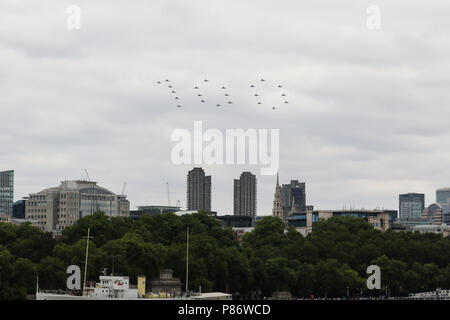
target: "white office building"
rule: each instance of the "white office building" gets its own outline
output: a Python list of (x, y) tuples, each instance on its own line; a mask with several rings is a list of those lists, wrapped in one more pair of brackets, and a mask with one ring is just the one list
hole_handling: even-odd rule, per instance
[(129, 216), (130, 210), (130, 204), (125, 195), (117, 195), (106, 189), (98, 186), (96, 182), (78, 180), (74, 181), (63, 181), (60, 186), (46, 189), (38, 193), (30, 194), (29, 199), (26, 200), (26, 219), (30, 219), (37, 220), (43, 231), (59, 234), (67, 227), (76, 223), (79, 218), (101, 211), (110, 216)]

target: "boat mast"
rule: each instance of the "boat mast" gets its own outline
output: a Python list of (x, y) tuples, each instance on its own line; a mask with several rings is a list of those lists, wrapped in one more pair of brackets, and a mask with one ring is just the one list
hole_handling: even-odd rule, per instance
[(86, 279), (87, 273), (88, 255), (89, 246), (90, 232), (90, 228), (88, 228), (87, 238), (86, 251), (86, 256), (85, 263), (84, 274), (83, 291), (83, 295), (85, 295)]
[(187, 239), (186, 256), (186, 296), (188, 292), (188, 276), (189, 258), (189, 225), (187, 228)]

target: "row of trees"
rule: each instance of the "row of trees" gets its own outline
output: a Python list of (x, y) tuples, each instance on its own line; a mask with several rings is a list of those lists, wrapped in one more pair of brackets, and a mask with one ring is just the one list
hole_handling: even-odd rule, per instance
[[(27, 224), (17, 225), (0, 223), (0, 299), (19, 299), (35, 292), (37, 274), (39, 274), (39, 287), (49, 289), (65, 289), (67, 265), (75, 264), (84, 267), (86, 240), (86, 232), (89, 226), (92, 236), (89, 253), (88, 280), (96, 281), (105, 267), (110, 272), (129, 276), (132, 283), (136, 281), (137, 275), (146, 275), (148, 279), (156, 278), (162, 268), (170, 268), (185, 282), (186, 250), (186, 228), (190, 228), (189, 287), (194, 290), (201, 286), (204, 291), (227, 291), (246, 297), (254, 297), (259, 294), (269, 296), (275, 291), (289, 291), (296, 297), (318, 296), (339, 297), (346, 295), (347, 291), (353, 294), (382, 294), (387, 288), (392, 295), (403, 295), (409, 293), (440, 288), (450, 288), (450, 239), (434, 234), (420, 234), (377, 231), (363, 220), (351, 217), (339, 217), (317, 222), (312, 233), (305, 238), (292, 228), (285, 230), (285, 224), (277, 217), (264, 217), (252, 232), (245, 234), (241, 244), (236, 240), (230, 228), (222, 228), (218, 220), (204, 213), (193, 214), (180, 217), (173, 214), (151, 216), (143, 215), (136, 221), (121, 217), (108, 217), (101, 212), (82, 218), (73, 226), (66, 229), (59, 240), (55, 240), (49, 235)], [(375, 263), (381, 268), (383, 289), (378, 292), (366, 290), (366, 268)]]

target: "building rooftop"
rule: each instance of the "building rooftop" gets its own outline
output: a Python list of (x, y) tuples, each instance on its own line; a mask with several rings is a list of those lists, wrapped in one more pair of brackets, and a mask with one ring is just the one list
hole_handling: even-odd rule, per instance
[(60, 185), (61, 186), (48, 188), (41, 191), (37, 193), (33, 193), (30, 195), (35, 195), (53, 193), (57, 193), (63, 190), (75, 190), (85, 194), (106, 195), (114, 195), (113, 192), (105, 188), (98, 186), (97, 182), (80, 180), (75, 180), (73, 181), (62, 181)]
[(166, 209), (179, 211), (180, 209), (181, 208), (177, 206), (159, 205), (151, 205), (147, 206), (137, 206), (137, 209), (142, 211), (144, 210), (161, 209)]
[(450, 225), (445, 224), (437, 225), (424, 224), (420, 225), (416, 225), (411, 228), (418, 229), (450, 229)]

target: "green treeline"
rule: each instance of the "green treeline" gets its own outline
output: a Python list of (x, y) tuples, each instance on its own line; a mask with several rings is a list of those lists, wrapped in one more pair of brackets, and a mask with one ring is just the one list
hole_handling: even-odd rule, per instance
[[(65, 289), (67, 265), (75, 264), (84, 267), (87, 228), (91, 230), (88, 270), (88, 280), (96, 281), (105, 267), (111, 273), (130, 276), (131, 283), (136, 283), (137, 275), (145, 275), (149, 281), (158, 276), (160, 269), (169, 268), (184, 282), (186, 269), (186, 228), (190, 227), (189, 254), (189, 288), (196, 291), (201, 284), (202, 291), (217, 291), (237, 293), (242, 297), (270, 296), (274, 291), (290, 291), (295, 297), (307, 297), (312, 294), (316, 296), (339, 297), (345, 296), (348, 289), (350, 294), (381, 295), (387, 288), (391, 295), (407, 295), (407, 293), (450, 288), (450, 239), (434, 234), (380, 232), (364, 221), (353, 217), (337, 217), (315, 223), (313, 232), (305, 238), (292, 228), (285, 232), (285, 224), (278, 218), (266, 217), (259, 221), (254, 231), (246, 234), (241, 244), (237, 242), (230, 228), (222, 228), (218, 220), (203, 213), (181, 216), (170, 214), (153, 216), (143, 215), (136, 221), (121, 217), (108, 217), (101, 212), (81, 218), (77, 224), (66, 229), (59, 240), (52, 239), (51, 235), (27, 224), (16, 225), (0, 222), (0, 299), (24, 299), (27, 294), (35, 294), (37, 273), (39, 276), (39, 287), (45, 289)], [(366, 268), (374, 263), (381, 268), (382, 289), (369, 291), (366, 287)]]

